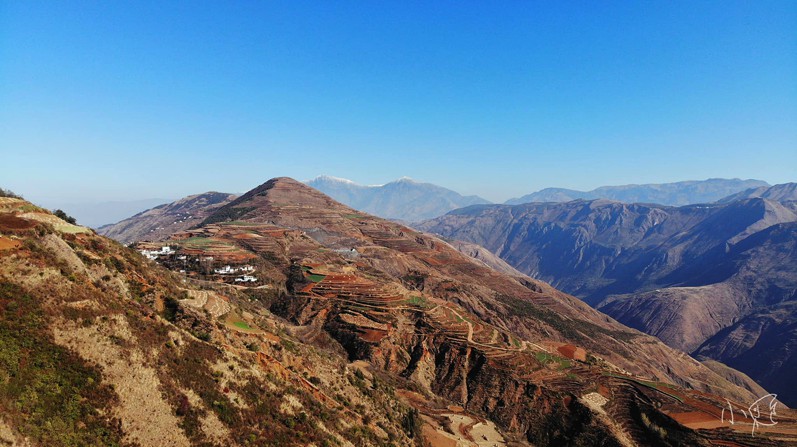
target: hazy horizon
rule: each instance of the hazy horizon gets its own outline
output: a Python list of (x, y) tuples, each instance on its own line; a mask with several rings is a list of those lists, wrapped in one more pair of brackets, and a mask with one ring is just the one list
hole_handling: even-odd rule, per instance
[(405, 176), (497, 202), (549, 187), (588, 190), (601, 186), (725, 178), (759, 179), (775, 185), (797, 179), (797, 2), (770, 1), (698, 3), (527, 3), (494, 5), (479, 3), (401, 3), (342, 5), (322, 3), (160, 3), (6, 2), (0, 5), (0, 98), (0, 185), (41, 203), (129, 201), (163, 197), (176, 198), (210, 190), (243, 192), (277, 175), (304, 180), (325, 174), (378, 185)]
[[(432, 184), (452, 190), (463, 195), (472, 195), (479, 196), (494, 203), (503, 203), (508, 200), (551, 188), (573, 190), (588, 192), (601, 187), (610, 186), (627, 186), (657, 184), (665, 184), (696, 181), (703, 181), (715, 179), (734, 180), (754, 180), (763, 181), (772, 185), (797, 182), (797, 178), (790, 181), (774, 183), (765, 179), (755, 178), (723, 178), (715, 177), (700, 179), (684, 179), (662, 182), (649, 182), (614, 184), (603, 184), (581, 189), (555, 185), (547, 186), (521, 193), (517, 195), (494, 199), (478, 192), (467, 194), (448, 186), (437, 183), (433, 180), (415, 178), (408, 176), (403, 176), (383, 181), (379, 183), (367, 184), (354, 179), (341, 177), (329, 174), (319, 174), (309, 178), (293, 178), (298, 181), (305, 183), (318, 177), (324, 176), (349, 181), (362, 186), (378, 187), (405, 178), (409, 179), (415, 182)], [(69, 201), (48, 196), (29, 197), (22, 192), (7, 188), (33, 202), (51, 208), (69, 205), (102, 204), (125, 204), (139, 202), (152, 202), (154, 206), (171, 202), (190, 195), (199, 194), (213, 191), (234, 194), (242, 194), (275, 177), (291, 177), (282, 175), (277, 175), (273, 177), (268, 177), (244, 190), (236, 191), (222, 188), (216, 189), (197, 190), (184, 195), (169, 197), (135, 197), (128, 199), (94, 199)]]

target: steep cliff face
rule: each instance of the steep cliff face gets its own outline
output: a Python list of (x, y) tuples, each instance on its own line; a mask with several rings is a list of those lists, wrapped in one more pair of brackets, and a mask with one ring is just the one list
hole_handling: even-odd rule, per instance
[[(420, 228), (454, 239), (460, 238), (486, 247), (520, 270), (578, 296), (625, 324), (656, 336), (672, 347), (692, 352), (716, 335), (750, 315), (797, 298), (797, 251), (795, 247), (797, 218), (791, 202), (778, 202), (760, 198), (746, 198), (725, 204), (699, 205), (676, 208), (602, 201), (470, 207), (424, 223)], [(787, 402), (797, 402), (791, 386), (775, 389)], [(721, 354), (706, 346), (700, 355), (720, 359)], [(764, 377), (753, 369), (743, 371), (763, 384)], [(787, 350), (790, 340), (782, 337), (779, 350)], [(772, 347), (750, 345), (751, 352)], [(777, 369), (791, 365), (783, 361), (772, 366)], [(783, 373), (789, 375), (796, 372), (787, 368)], [(736, 364), (750, 366), (745, 361)]]

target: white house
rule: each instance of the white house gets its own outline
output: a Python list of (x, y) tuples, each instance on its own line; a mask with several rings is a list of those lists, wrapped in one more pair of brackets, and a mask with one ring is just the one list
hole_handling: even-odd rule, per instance
[(240, 277), (234, 279), (235, 282), (256, 282), (257, 278), (253, 276), (249, 275), (244, 275)]
[(230, 265), (225, 265), (224, 267), (216, 269), (213, 271), (217, 274), (226, 275), (235, 273), (237, 269), (232, 268)]
[(235, 268), (229, 265), (225, 265), (224, 267), (218, 269), (214, 269), (214, 273), (224, 275), (234, 274), (239, 272), (244, 273), (251, 273), (255, 271), (254, 266), (246, 265)]

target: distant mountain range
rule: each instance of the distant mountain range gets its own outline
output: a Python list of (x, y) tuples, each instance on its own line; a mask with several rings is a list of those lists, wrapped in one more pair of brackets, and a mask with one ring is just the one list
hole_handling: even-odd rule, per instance
[(671, 346), (719, 361), (742, 371), (792, 405), (797, 405), (797, 393), (792, 384), (797, 372), (797, 254), (797, 202), (794, 194), (797, 184), (792, 183), (748, 191), (735, 200), (728, 198), (719, 203), (676, 207), (647, 204), (626, 204), (603, 199), (515, 205), (477, 205), (458, 210), (418, 225), (423, 230), (482, 245), (522, 272), (581, 298), (625, 324), (657, 336)]
[(590, 191), (582, 191), (559, 188), (548, 188), (518, 198), (510, 199), (504, 203), (511, 205), (538, 202), (565, 202), (580, 199), (588, 200), (599, 199), (607, 199), (627, 203), (652, 203), (666, 205), (678, 206), (701, 203), (709, 203), (739, 192), (757, 188), (765, 188), (770, 185), (764, 181), (756, 180), (726, 179), (710, 179), (701, 181), (686, 181), (670, 183), (614, 186), (603, 186)]
[[(487, 204), (492, 202), (478, 196), (463, 196), (452, 190), (428, 183), (418, 182), (405, 177), (383, 185), (361, 185), (345, 179), (322, 175), (305, 183), (353, 208), (385, 218), (409, 222), (416, 222), (440, 216), (452, 210), (475, 204)], [(703, 181), (689, 181), (655, 185), (604, 186), (588, 192), (557, 188), (550, 188), (516, 199), (510, 199), (506, 204), (515, 204), (535, 202), (564, 202), (577, 199), (588, 199), (605, 198), (629, 203), (634, 202), (679, 205), (711, 202), (736, 193), (753, 195), (758, 194), (768, 186), (766, 182), (756, 180), (720, 179), (711, 179)], [(43, 203), (45, 207), (63, 209), (66, 213), (76, 217), (79, 223), (95, 228), (102, 226), (107, 227), (143, 210), (170, 202), (165, 199), (148, 199), (139, 201), (65, 204)], [(131, 241), (139, 236), (132, 236)]]
[(471, 205), (491, 202), (478, 196), (463, 196), (451, 190), (428, 183), (417, 182), (406, 177), (381, 185), (369, 186), (361, 185), (345, 179), (322, 175), (304, 183), (355, 209), (385, 218), (411, 222), (415, 222), (439, 216), (451, 210)]

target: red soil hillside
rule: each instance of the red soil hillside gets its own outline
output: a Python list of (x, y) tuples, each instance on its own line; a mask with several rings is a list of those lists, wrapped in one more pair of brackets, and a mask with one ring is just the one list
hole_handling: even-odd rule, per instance
[[(400, 225), (357, 212), (292, 179), (280, 178), (267, 182), (217, 210), (191, 233), (192, 238), (213, 238), (252, 252), (262, 260), (255, 275), (277, 293), (262, 301), (271, 311), (298, 326), (293, 330), (305, 342), (345, 355), (352, 362), (366, 362), (372, 369), (411, 381), (414, 399), (404, 392), (405, 402), (415, 407), (438, 436), (458, 436), (447, 429), (461, 416), (492, 421), (504, 440), (542, 445), (582, 444), (627, 445), (662, 442), (666, 445), (701, 445), (749, 434), (749, 427), (738, 425), (697, 432), (686, 422), (667, 416), (691, 412), (720, 413), (727, 397), (738, 405), (758, 397), (733, 384), (681, 352), (670, 349), (656, 339), (630, 329), (601, 314), (576, 299), (528, 277), (501, 273), (459, 252), (446, 242)], [(440, 408), (440, 401), (461, 409), (463, 413)], [(551, 346), (571, 345), (563, 355)], [(785, 423), (776, 428), (786, 434), (792, 425)], [(166, 242), (180, 248), (180, 238)]]

